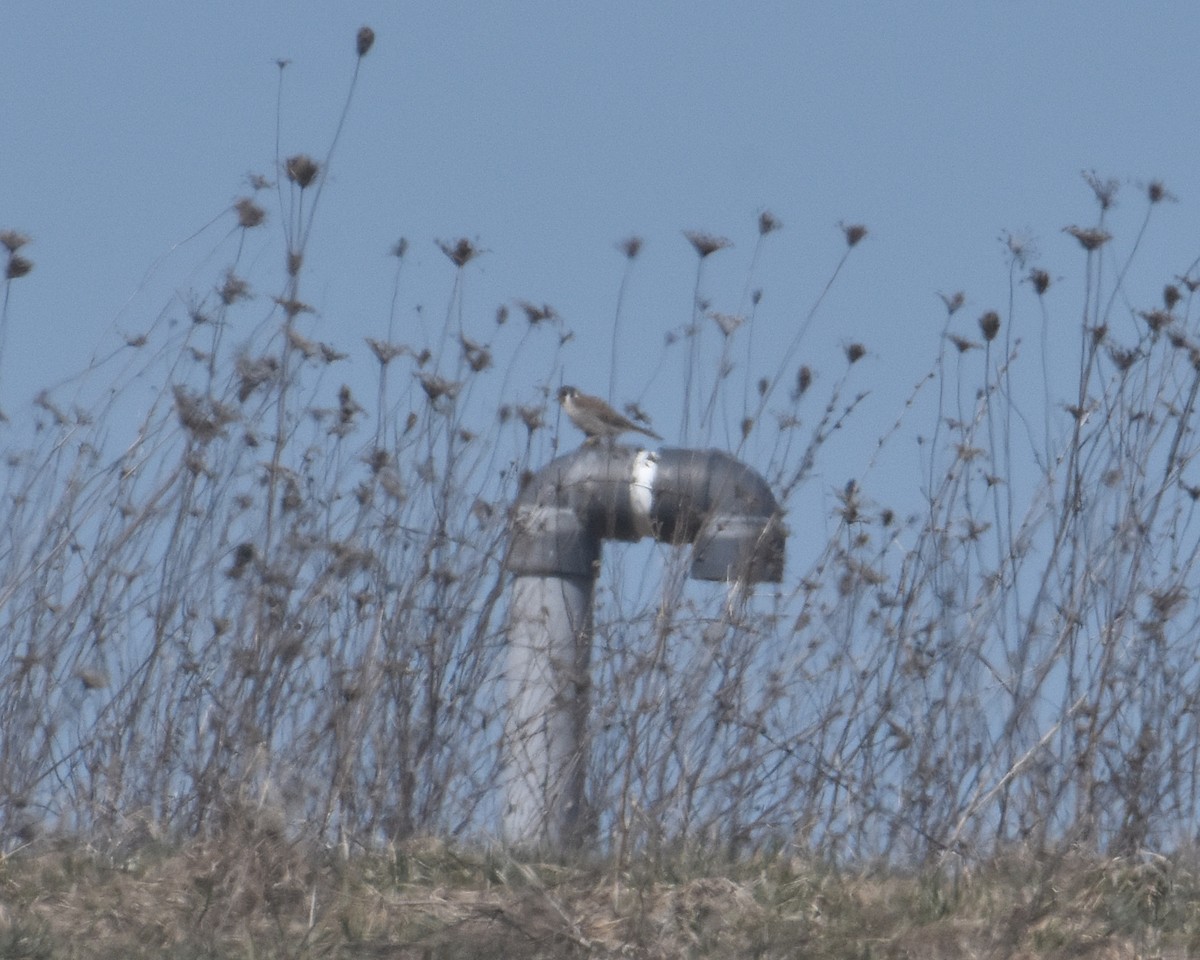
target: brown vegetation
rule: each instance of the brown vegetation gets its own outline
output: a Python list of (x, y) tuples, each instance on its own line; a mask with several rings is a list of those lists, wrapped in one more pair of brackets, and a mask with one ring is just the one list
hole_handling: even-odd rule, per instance
[[(314, 268), (307, 246), (334, 149), (290, 155), (229, 210), (228, 261), (204, 290), (168, 307), (65, 389), (43, 391), (7, 441), (0, 477), (7, 535), (0, 547), (0, 870), (7, 955), (161, 955), (666, 956), (1137, 955), (1196, 947), (1188, 833), (1200, 812), (1200, 598), (1196, 410), (1200, 381), (1196, 262), (1152, 275), (1153, 303), (1133, 289), (1131, 269), (1164, 187), (1151, 185), (1139, 234), (1126, 244), (1112, 214), (1117, 184), (1091, 176), (1098, 222), (1070, 230), (1073, 259), (1049, 272), (1012, 240), (1008, 305), (968, 320), (960, 292), (936, 309), (942, 347), (876, 451), (905, 439), (920, 450), (920, 490), (898, 492), (892, 476), (820, 480), (825, 446), (861, 413), (871, 345), (850, 339), (828, 364), (806, 356), (804, 337), (849, 260), (876, 241), (862, 224), (842, 224), (836, 264), (807, 311), (774, 336), (784, 351), (765, 362), (752, 348), (761, 313), (756, 246), (784, 232), (776, 217), (760, 214), (742, 302), (716, 311), (705, 294), (706, 264), (737, 249), (717, 234), (687, 233), (699, 260), (689, 322), (667, 333), (662, 362), (682, 362), (682, 442), (724, 445), (757, 466), (789, 509), (828, 503), (827, 540), (774, 591), (691, 586), (679, 556), (646, 572), (608, 561), (599, 589), (586, 762), (597, 865), (565, 867), (451, 850), (447, 838), (490, 850), (502, 804), (505, 515), (523, 479), (558, 450), (549, 395), (561, 380), (573, 333), (556, 308), (527, 299), (468, 312), (462, 285), (487, 250), (472, 240), (441, 241), (449, 291), (442, 326), (425, 334), (396, 306), (403, 279), (398, 267), (376, 337), (345, 345), (300, 294)], [(25, 234), (10, 229), (1, 331), (28, 270)], [(1052, 327), (1072, 330), (1077, 349), (1066, 375), (1034, 346)], [(278, 276), (243, 252), (248, 232), (277, 229)], [(642, 241), (625, 240), (612, 349), (627, 287)], [(351, 90), (374, 36), (360, 32)]]
[(424, 960), (506, 957), (536, 958), (813, 958), (1113, 958), (1193, 956), (1200, 945), (1200, 883), (1193, 858), (1100, 861), (1070, 857), (1051, 862), (1013, 856), (966, 870), (846, 871), (782, 856), (752, 858), (733, 865), (689, 860), (654, 867), (521, 862), (498, 850), (465, 851), (432, 841), (412, 841), (389, 852), (345, 861), (333, 854), (300, 850), (270, 831), (234, 829), (220, 841), (199, 842), (177, 849), (148, 844), (107, 855), (77, 845), (7, 860), (0, 866), (0, 950), (5, 957), (89, 958), (308, 958), (373, 957)]

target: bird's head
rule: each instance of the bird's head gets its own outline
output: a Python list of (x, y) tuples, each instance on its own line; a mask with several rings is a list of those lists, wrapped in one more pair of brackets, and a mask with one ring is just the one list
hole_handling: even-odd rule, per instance
[(577, 388), (570, 386), (563, 386), (558, 390), (557, 397), (558, 401), (562, 403), (569, 399), (576, 397), (579, 394)]

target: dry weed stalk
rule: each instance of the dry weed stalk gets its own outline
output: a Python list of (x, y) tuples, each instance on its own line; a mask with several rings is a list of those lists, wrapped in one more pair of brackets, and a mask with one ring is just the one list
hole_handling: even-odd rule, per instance
[[(395, 316), (366, 346), (323, 342), (299, 288), (311, 269), (307, 246), (333, 148), (320, 162), (300, 153), (280, 162), (280, 223), (247, 198), (235, 204), (237, 253), (210, 292), (186, 308), (193, 321), (130, 340), (146, 357), (136, 376), (159, 392), (119, 453), (104, 440), (132, 375), (87, 412), (47, 394), (35, 409), (41, 433), (2, 467), (8, 536), (1, 551), (0, 820), (11, 849), (63, 831), (117, 847), (136, 833), (213, 843), (244, 819), (275, 841), (365, 852), (416, 836), (488, 836), (498, 824), (505, 503), (551, 451), (542, 396), (508, 394), (534, 337), (549, 344), (536, 382), (548, 387), (559, 373), (572, 333), (554, 308), (522, 300), (525, 328), (469, 313), (461, 287), (482, 248), (473, 240), (441, 243), (454, 271), (439, 343), (407, 343)], [(1190, 643), (1197, 624), (1196, 412), (1200, 366), (1190, 280), (1158, 278), (1164, 299), (1115, 332), (1130, 261), (1111, 279), (1103, 271), (1119, 235), (1107, 221), (1115, 186), (1094, 178), (1100, 223), (1069, 230), (1080, 242), (1083, 307), (1075, 381), (1048, 399), (1041, 436), (1017, 408), (1026, 367), (1010, 334), (1056, 309), (1049, 271), (1028, 268), (1029, 248), (1013, 241), (1010, 304), (958, 328), (965, 294), (946, 295), (941, 354), (910, 400), (905, 417), (933, 404), (922, 438), (925, 482), (918, 506), (879, 501), (869, 474), (829, 488), (829, 541), (777, 591), (699, 588), (686, 582), (686, 557), (654, 558), (654, 573), (608, 564), (597, 619), (589, 750), (593, 834), (620, 869), (642, 857), (660, 864), (799, 850), (833, 860), (937, 863), (1062, 844), (1128, 856), (1167, 845), (1200, 812), (1199, 673)], [(863, 410), (867, 346), (849, 340), (834, 371), (795, 361), (807, 330), (867, 228), (844, 223), (841, 256), (776, 363), (733, 365), (733, 348), (765, 321), (754, 276), (758, 246), (781, 225), (764, 212), (740, 305), (719, 311), (702, 299), (705, 261), (730, 243), (711, 234), (687, 234), (698, 256), (680, 422), (685, 441), (723, 442), (761, 457), (778, 494), (799, 513), (827, 444)], [(287, 273), (276, 295), (260, 299), (239, 272), (242, 233), (275, 225)], [(374, 404), (321, 376), (354, 349), (379, 379)], [(616, 321), (642, 241), (627, 239)], [(254, 331), (231, 355), (220, 337), (235, 318)], [(26, 238), (10, 231), (0, 235), (12, 266)], [(284, 860), (287, 896), (306, 895)], [(702, 340), (712, 317), (721, 333), (719, 350)], [(594, 937), (578, 924), (569, 935), (580, 949)], [(355, 43), (360, 62), (374, 38), (361, 31)]]

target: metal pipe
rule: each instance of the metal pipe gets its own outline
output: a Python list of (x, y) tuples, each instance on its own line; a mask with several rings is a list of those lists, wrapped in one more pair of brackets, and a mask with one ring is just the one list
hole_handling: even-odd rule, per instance
[(525, 485), (514, 509), (506, 567), (514, 574), (509, 610), (507, 667), (508, 703), (505, 755), (505, 840), (514, 845), (563, 851), (584, 845), (589, 833), (585, 785), (594, 585), (604, 538), (633, 542), (647, 536), (677, 545), (692, 544), (692, 578), (717, 581), (778, 582), (782, 577), (786, 532), (779, 507), (763, 477), (722, 451), (673, 449), (651, 452), (628, 446), (588, 444), (548, 464)]
[(584, 808), (586, 763), (582, 747), (587, 741), (586, 730), (589, 699), (593, 580), (591, 576), (520, 576), (514, 582), (510, 606), (522, 613), (511, 618), (508, 636), (508, 712), (505, 735), (509, 750), (506, 767), (505, 835), (512, 843), (560, 850), (576, 848), (586, 841), (587, 819)]

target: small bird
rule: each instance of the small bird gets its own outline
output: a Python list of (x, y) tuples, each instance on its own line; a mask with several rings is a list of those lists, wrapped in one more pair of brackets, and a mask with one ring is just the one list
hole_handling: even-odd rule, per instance
[(568, 417), (587, 437), (589, 442), (601, 438), (614, 438), (624, 432), (636, 432), (657, 440), (662, 440), (661, 435), (641, 426), (614, 410), (610, 405), (600, 398), (582, 393), (574, 386), (562, 386), (558, 392), (558, 399)]

